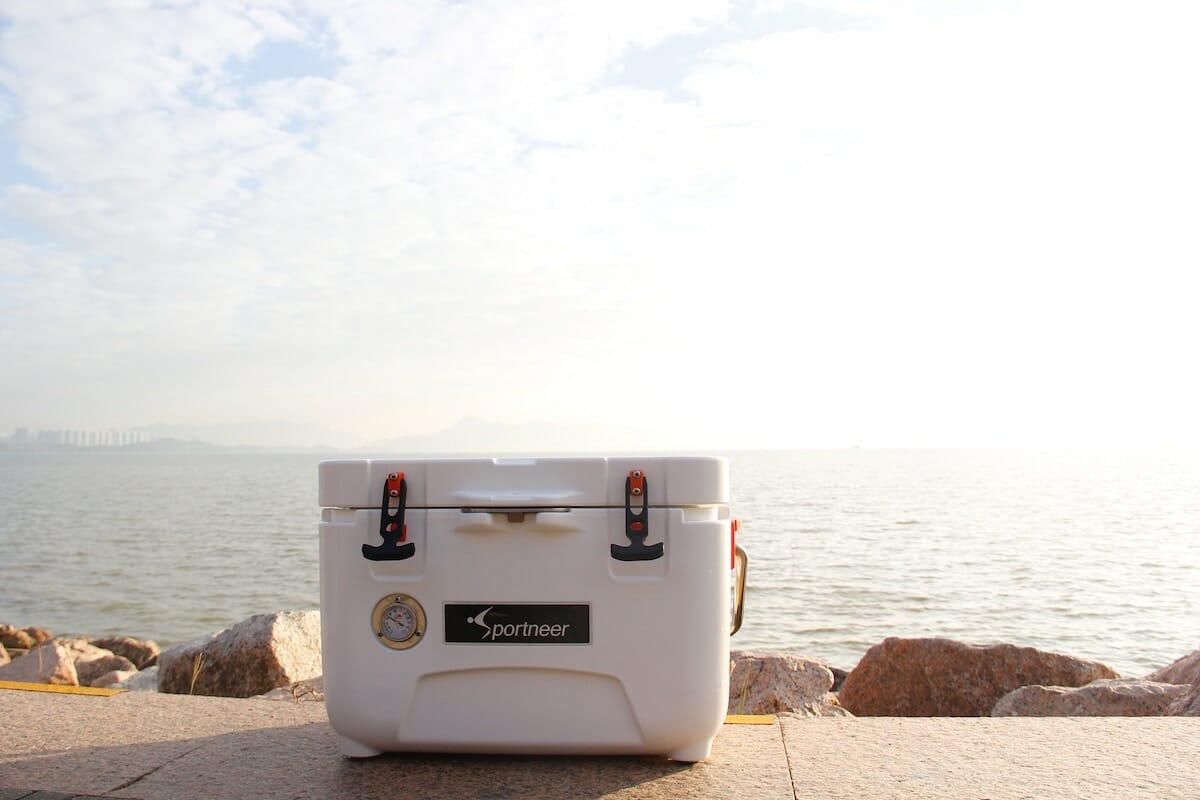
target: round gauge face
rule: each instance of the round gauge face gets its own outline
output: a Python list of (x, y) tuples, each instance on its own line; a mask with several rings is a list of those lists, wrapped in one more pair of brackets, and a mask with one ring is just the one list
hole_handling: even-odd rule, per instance
[(384, 636), (392, 641), (399, 642), (406, 641), (412, 637), (418, 627), (415, 613), (408, 605), (401, 603), (393, 603), (384, 609), (381, 621), (381, 630)]
[(405, 650), (414, 646), (422, 639), (425, 633), (426, 621), (424, 611), (417, 599), (405, 594), (390, 594), (380, 599), (374, 608), (371, 619), (372, 627), (377, 641), (392, 650)]

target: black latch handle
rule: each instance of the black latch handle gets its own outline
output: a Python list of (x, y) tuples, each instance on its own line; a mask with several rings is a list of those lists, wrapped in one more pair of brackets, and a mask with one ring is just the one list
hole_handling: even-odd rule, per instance
[[(627, 545), (610, 544), (611, 557), (622, 562), (656, 560), (664, 555), (664, 546), (662, 542), (646, 546), (645, 541), (649, 534), (648, 517), (647, 483), (644, 473), (640, 470), (632, 470), (626, 480), (625, 487), (625, 533), (631, 544)], [(635, 512), (632, 506), (634, 497), (640, 501), (639, 509)]]
[[(379, 530), (383, 543), (375, 546), (363, 543), (362, 550), (364, 558), (374, 561), (385, 561), (404, 560), (412, 557), (415, 553), (415, 544), (407, 541), (407, 527), (404, 521), (406, 504), (407, 486), (404, 473), (390, 473), (385, 482), (381, 504)], [(396, 506), (392, 508), (392, 501), (396, 501)]]

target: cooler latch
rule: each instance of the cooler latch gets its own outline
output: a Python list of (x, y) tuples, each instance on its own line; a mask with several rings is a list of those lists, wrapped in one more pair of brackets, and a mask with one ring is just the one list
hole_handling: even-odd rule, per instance
[[(649, 533), (648, 526), (647, 482), (642, 470), (632, 470), (625, 481), (625, 533), (631, 544), (627, 545), (610, 544), (611, 558), (622, 561), (646, 561), (661, 558), (664, 553), (664, 546), (662, 542), (652, 545), (646, 545), (645, 541)], [(639, 505), (637, 512), (632, 509), (635, 499)]]
[(374, 561), (406, 560), (415, 554), (415, 544), (407, 541), (407, 527), (404, 521), (407, 489), (404, 473), (390, 473), (385, 482), (381, 504), (379, 533), (384, 543), (374, 546), (363, 543), (362, 550), (364, 558)]

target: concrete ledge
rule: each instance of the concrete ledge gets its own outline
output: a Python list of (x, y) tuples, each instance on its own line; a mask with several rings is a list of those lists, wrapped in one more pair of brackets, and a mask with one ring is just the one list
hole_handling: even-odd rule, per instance
[(107, 697), (0, 691), (0, 798), (19, 797), (33, 790), (79, 795), (133, 798), (414, 798), (990, 798), (1200, 798), (1195, 776), (1200, 759), (1200, 718), (1025, 718), (979, 719), (816, 718), (782, 717), (770, 724), (724, 726), (708, 762), (689, 766), (652, 758), (525, 757), (392, 754), (355, 762), (340, 757), (322, 704), (130, 693)]

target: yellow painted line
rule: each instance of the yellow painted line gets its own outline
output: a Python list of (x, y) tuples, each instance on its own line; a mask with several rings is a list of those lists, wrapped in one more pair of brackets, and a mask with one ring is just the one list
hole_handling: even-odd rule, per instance
[(127, 691), (120, 689), (41, 684), (35, 683), (7, 681), (0, 681), (0, 690), (13, 690), (70, 694), (100, 696), (111, 696)]
[(725, 724), (767, 725), (776, 723), (776, 715), (759, 715), (737, 714), (726, 715)]

